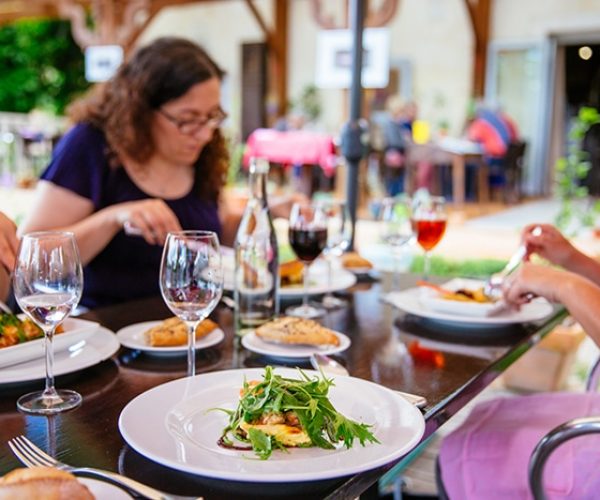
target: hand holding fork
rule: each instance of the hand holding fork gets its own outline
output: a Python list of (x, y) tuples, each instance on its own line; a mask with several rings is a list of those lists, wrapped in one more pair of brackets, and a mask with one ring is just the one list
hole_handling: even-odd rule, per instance
[(194, 497), (171, 495), (155, 489), (129, 478), (116, 473), (104, 470), (87, 467), (74, 467), (59, 461), (55, 459), (46, 453), (24, 436), (18, 436), (8, 441), (9, 446), (17, 458), (27, 467), (52, 467), (76, 474), (88, 475), (112, 482), (127, 490), (152, 500), (202, 500), (201, 497)]

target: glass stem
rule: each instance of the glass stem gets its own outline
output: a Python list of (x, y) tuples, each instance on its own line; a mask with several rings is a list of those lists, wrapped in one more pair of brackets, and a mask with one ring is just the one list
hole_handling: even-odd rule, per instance
[(196, 326), (199, 322), (189, 321), (185, 321), (188, 328), (188, 339), (187, 362), (187, 374), (189, 378), (195, 376), (196, 367), (195, 358), (195, 334)]
[(45, 388), (43, 392), (43, 398), (54, 398), (58, 396), (54, 385), (54, 362), (53, 339), (55, 331), (55, 327), (51, 327), (49, 330), (45, 331), (45, 346), (46, 368)]
[(333, 271), (332, 258), (329, 256), (326, 257), (328, 275), (327, 280), (327, 290), (323, 302), (326, 304), (330, 302), (333, 296), (333, 294), (331, 290), (332, 288), (333, 275)]
[(425, 251), (424, 254), (424, 279), (426, 282), (429, 278), (430, 272), (430, 260), (429, 251)]
[(308, 278), (309, 264), (306, 262), (304, 262), (303, 275), (303, 303), (302, 307), (304, 311), (308, 311)]

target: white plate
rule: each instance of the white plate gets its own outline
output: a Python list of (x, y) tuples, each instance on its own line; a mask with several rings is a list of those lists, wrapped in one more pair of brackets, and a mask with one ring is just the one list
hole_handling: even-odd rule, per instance
[(355, 275), (360, 276), (366, 275), (370, 273), (373, 269), (373, 267), (344, 267), (343, 269)]
[(265, 341), (259, 337), (252, 331), (243, 336), (241, 342), (244, 347), (251, 351), (267, 356), (279, 358), (291, 358), (295, 359), (308, 358), (315, 352), (323, 354), (333, 354), (341, 352), (347, 349), (351, 345), (351, 340), (345, 335), (338, 332), (334, 332), (340, 341), (338, 346), (330, 345), (325, 346), (293, 345)]
[(420, 299), (421, 292), (421, 288), (413, 288), (398, 292), (391, 292), (384, 296), (383, 300), (404, 311), (411, 314), (429, 319), (454, 323), (458, 323), (480, 327), (484, 326), (493, 327), (500, 325), (523, 323), (540, 320), (546, 317), (552, 313), (554, 309), (552, 305), (544, 299), (540, 298), (522, 306), (519, 310), (507, 310), (491, 316), (484, 317), (480, 317), (435, 311), (423, 305)]
[[(55, 353), (65, 350), (88, 337), (96, 331), (99, 327), (98, 323), (81, 319), (73, 318), (67, 318), (63, 324), (64, 332), (54, 336), (53, 344)], [(44, 344), (45, 340), (43, 337), (38, 339), (29, 341), (12, 346), (0, 349), (0, 368), (17, 364), (45, 356)]]
[[(314, 262), (309, 268), (309, 273), (308, 277), (309, 281), (308, 292), (311, 295), (317, 295), (337, 291), (344, 290), (355, 285), (357, 280), (355, 275), (351, 272), (347, 270), (339, 268), (334, 269), (332, 275), (332, 282), (329, 286), (328, 279), (327, 265), (323, 260), (319, 259)], [(233, 291), (233, 277), (234, 261), (233, 256), (223, 255), (224, 281), (224, 289), (227, 291)], [(297, 298), (303, 296), (303, 285), (300, 284), (292, 286), (280, 287), (279, 292), (280, 297), (285, 298)]]
[[(464, 316), (469, 316), (482, 317), (491, 316), (501, 311), (507, 307), (503, 300), (498, 300), (493, 302), (481, 303), (470, 301), (460, 301), (445, 299), (436, 290), (423, 286), (420, 291), (419, 298), (421, 304), (427, 308), (438, 312)], [(451, 291), (462, 290), (476, 290), (484, 286), (484, 282), (478, 280), (457, 278), (440, 285), (445, 289)]]
[(93, 479), (89, 478), (79, 477), (76, 479), (81, 483), (87, 486), (90, 491), (94, 496), (96, 500), (131, 500), (132, 498), (126, 491), (108, 482)]
[[(144, 337), (144, 332), (150, 328), (157, 326), (163, 321), (149, 321), (130, 325), (121, 329), (117, 333), (117, 337), (120, 343), (126, 348), (141, 350), (149, 354), (156, 355), (180, 355), (187, 353), (187, 345), (170, 347), (154, 347), (147, 344)], [(221, 342), (225, 336), (224, 332), (219, 328), (217, 328), (203, 338), (197, 340), (195, 344), (196, 350), (205, 349)]]
[[(114, 333), (103, 327), (98, 327), (90, 336), (67, 349), (56, 353), (54, 359), (54, 375), (57, 376), (77, 371), (97, 364), (109, 358), (118, 351), (120, 345)], [(45, 364), (44, 357), (5, 368), (0, 370), (0, 384), (19, 383), (28, 382), (43, 379), (45, 375)]]
[[(235, 409), (244, 380), (261, 379), (265, 369), (244, 369), (207, 373), (191, 378), (179, 379), (154, 388), (133, 399), (123, 410), (119, 419), (119, 429), (125, 440), (139, 453), (159, 463), (179, 470), (213, 478), (258, 482), (312, 481), (344, 476), (375, 468), (393, 461), (407, 453), (419, 443), (424, 431), (424, 417), (418, 409), (385, 387), (360, 379), (349, 377), (335, 377), (335, 385), (330, 390), (330, 398), (336, 409), (349, 418), (373, 425), (372, 431), (381, 443), (362, 446), (357, 442), (349, 449), (296, 448), (286, 451), (277, 451), (266, 461), (257, 459), (253, 451), (240, 451), (221, 448), (216, 444), (229, 418), (223, 412), (206, 410), (217, 407)], [(297, 370), (279, 368), (276, 373), (286, 377), (300, 378)], [(317, 373), (305, 371), (313, 376)]]

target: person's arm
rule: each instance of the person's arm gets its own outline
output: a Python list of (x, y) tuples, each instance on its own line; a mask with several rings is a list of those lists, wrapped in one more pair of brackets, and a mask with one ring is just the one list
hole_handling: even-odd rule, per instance
[(21, 234), (32, 231), (43, 230), (67, 230), (75, 233), (83, 265), (89, 263), (114, 237), (123, 227), (124, 222), (128, 221), (142, 232), (141, 236), (150, 244), (162, 244), (168, 232), (181, 230), (178, 219), (164, 201), (159, 199), (152, 199), (122, 203), (110, 206), (95, 212), (92, 201), (67, 189), (42, 180), (38, 185), (35, 204), (29, 216), (20, 229)]
[(505, 299), (508, 303), (518, 305), (526, 301), (527, 294), (532, 294), (543, 297), (552, 302), (562, 303), (573, 317), (579, 322), (588, 335), (600, 346), (600, 318), (597, 313), (600, 309), (600, 287), (587, 278), (575, 273), (542, 266), (525, 263), (505, 285), (504, 292)]
[(12, 220), (4, 214), (0, 212), (0, 299), (4, 301), (7, 297), (10, 289), (10, 274), (15, 265), (15, 261), (18, 248), (18, 240), (16, 234), (16, 226)]
[[(531, 224), (524, 228), (522, 235), (522, 239), (527, 249), (527, 260), (533, 254), (537, 254), (552, 263), (560, 266), (571, 272), (579, 274), (600, 285), (600, 263), (594, 259), (581, 252), (570, 243), (561, 233), (556, 227), (548, 224)], [(540, 227), (541, 233), (535, 230)]]

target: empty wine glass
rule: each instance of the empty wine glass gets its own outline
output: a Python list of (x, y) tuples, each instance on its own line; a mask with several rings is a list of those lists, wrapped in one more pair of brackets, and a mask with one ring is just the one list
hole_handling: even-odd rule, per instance
[(303, 274), (303, 302), (301, 306), (288, 307), (285, 314), (306, 318), (315, 318), (323, 315), (326, 311), (321, 307), (316, 307), (308, 304), (308, 272), (309, 266), (321, 253), (327, 244), (327, 214), (324, 206), (318, 203), (310, 204), (295, 203), (291, 208), (289, 223), (289, 241), (299, 260), (303, 262), (304, 267)]
[(160, 288), (165, 303), (174, 314), (187, 324), (188, 332), (187, 373), (190, 377), (195, 375), (195, 333), (197, 325), (208, 316), (218, 303), (221, 297), (223, 288), (223, 274), (218, 236), (213, 231), (182, 231), (169, 233), (164, 246), (160, 270)]
[(430, 252), (439, 242), (442, 238), (445, 232), (447, 221), (447, 216), (445, 208), (445, 200), (443, 197), (429, 196), (422, 196), (415, 199), (413, 203), (413, 223), (417, 241), (424, 251), (424, 268), (423, 279), (428, 280), (430, 272)]
[(349, 247), (352, 231), (350, 219), (346, 204), (340, 201), (323, 201), (318, 203), (322, 205), (327, 217), (327, 243), (322, 253), (327, 263), (327, 291), (320, 305), (327, 309), (333, 309), (345, 306), (347, 301), (334, 296), (332, 292), (333, 284), (333, 261), (341, 256), (345, 250)]
[(14, 294), (18, 304), (28, 317), (43, 330), (45, 338), (46, 377), (44, 390), (26, 394), (17, 400), (17, 406), (22, 412), (49, 415), (77, 407), (82, 401), (81, 395), (74, 391), (64, 389), (56, 390), (54, 384), (54, 363), (53, 338), (57, 327), (73, 312), (81, 297), (83, 285), (83, 276), (79, 252), (73, 233), (58, 231), (28, 233), (22, 237), (17, 256), (13, 279)]
[(394, 276), (397, 280), (399, 272), (399, 266), (403, 248), (414, 239), (413, 225), (411, 219), (411, 207), (410, 198), (400, 194), (400, 196), (382, 199), (379, 215), (381, 227), (381, 238), (392, 248), (392, 253), (394, 269)]

